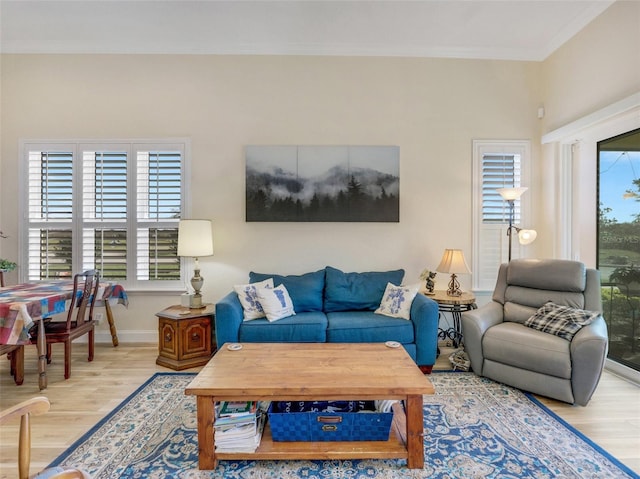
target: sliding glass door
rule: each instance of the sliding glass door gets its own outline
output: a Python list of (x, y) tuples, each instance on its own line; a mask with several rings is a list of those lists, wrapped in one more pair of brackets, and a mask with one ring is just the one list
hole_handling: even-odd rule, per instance
[(598, 142), (598, 268), (601, 272), (604, 315), (609, 329), (609, 358), (640, 371), (640, 129)]

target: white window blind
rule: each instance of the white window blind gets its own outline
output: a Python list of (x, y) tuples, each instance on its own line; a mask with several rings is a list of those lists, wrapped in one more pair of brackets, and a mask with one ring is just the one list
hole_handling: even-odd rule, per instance
[[(507, 260), (508, 243), (507, 229), (509, 221), (509, 206), (497, 192), (497, 188), (526, 186), (526, 174), (528, 166), (530, 145), (528, 141), (493, 141), (475, 140), (473, 144), (474, 204), (473, 232), (474, 236), (473, 271), (473, 290), (492, 291), (495, 286), (499, 265)], [(519, 225), (523, 217), (522, 198), (514, 203), (514, 224)], [(520, 256), (519, 242), (514, 237), (512, 255), (513, 259)]]
[(127, 191), (128, 151), (96, 151), (82, 144), (81, 152), (82, 156), (82, 259), (83, 269), (98, 269), (103, 278), (127, 282), (127, 231), (126, 227), (128, 196)]
[[(481, 158), (482, 166), (482, 222), (486, 224), (496, 223), (501, 224), (508, 224), (509, 209), (507, 204), (497, 191), (498, 188), (517, 187), (521, 185), (521, 155), (513, 153), (484, 153)], [(514, 218), (514, 222), (518, 223), (520, 219), (520, 200), (515, 201)]]
[(80, 270), (97, 268), (104, 278), (116, 280), (130, 288), (181, 288), (184, 284), (180, 259), (177, 255), (177, 229), (185, 204), (185, 187), (186, 143), (164, 142), (145, 143), (116, 141), (112, 142), (78, 142), (65, 144), (25, 143), (21, 149), (28, 160), (26, 209), (27, 223), (25, 229), (27, 248), (22, 254), (24, 261), (23, 273), (30, 280), (67, 277)]
[(176, 261), (178, 232), (176, 220), (179, 220), (182, 207), (181, 185), (182, 171), (181, 155), (174, 151), (138, 151), (137, 196), (137, 214), (139, 223), (137, 229), (138, 261), (137, 274), (139, 280), (172, 278), (180, 272), (180, 262)]
[(27, 239), (26, 255), (28, 259), (28, 279), (39, 279), (69, 277), (72, 273), (72, 253), (73, 249), (72, 230), (73, 208), (73, 151), (63, 146), (61, 150), (37, 150), (29, 151), (27, 159), (28, 169), (27, 208), (28, 227), (25, 235)]

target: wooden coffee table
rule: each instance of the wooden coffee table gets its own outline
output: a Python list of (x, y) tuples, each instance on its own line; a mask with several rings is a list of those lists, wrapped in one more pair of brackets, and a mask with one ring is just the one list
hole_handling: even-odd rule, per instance
[[(224, 345), (186, 388), (185, 393), (197, 397), (199, 468), (206, 470), (215, 469), (218, 460), (261, 459), (293, 459), (302, 460), (319, 459), (406, 458), (408, 468), (424, 468), (423, 435), (423, 394), (434, 394), (434, 388), (403, 348), (390, 348), (381, 343), (243, 343), (241, 350), (231, 350)], [(216, 453), (214, 439), (214, 405), (216, 401), (249, 400), (290, 401), (399, 399), (404, 401), (405, 411), (396, 406), (389, 441), (321, 442), (274, 442), (267, 422), (260, 446), (255, 453)]]

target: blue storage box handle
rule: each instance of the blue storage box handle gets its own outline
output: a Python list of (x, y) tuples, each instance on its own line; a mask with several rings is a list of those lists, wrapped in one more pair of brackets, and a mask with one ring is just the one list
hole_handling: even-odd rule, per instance
[(323, 423), (327, 423), (331, 424), (338, 423), (342, 422), (342, 416), (318, 416), (316, 421)]

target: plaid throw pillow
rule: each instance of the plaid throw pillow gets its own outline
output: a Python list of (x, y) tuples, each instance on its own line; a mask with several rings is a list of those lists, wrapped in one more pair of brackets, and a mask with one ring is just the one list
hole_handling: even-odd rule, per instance
[(549, 302), (538, 309), (536, 313), (525, 321), (524, 325), (547, 333), (553, 334), (565, 339), (571, 341), (573, 337), (582, 327), (587, 325), (594, 321), (600, 313), (563, 306)]

